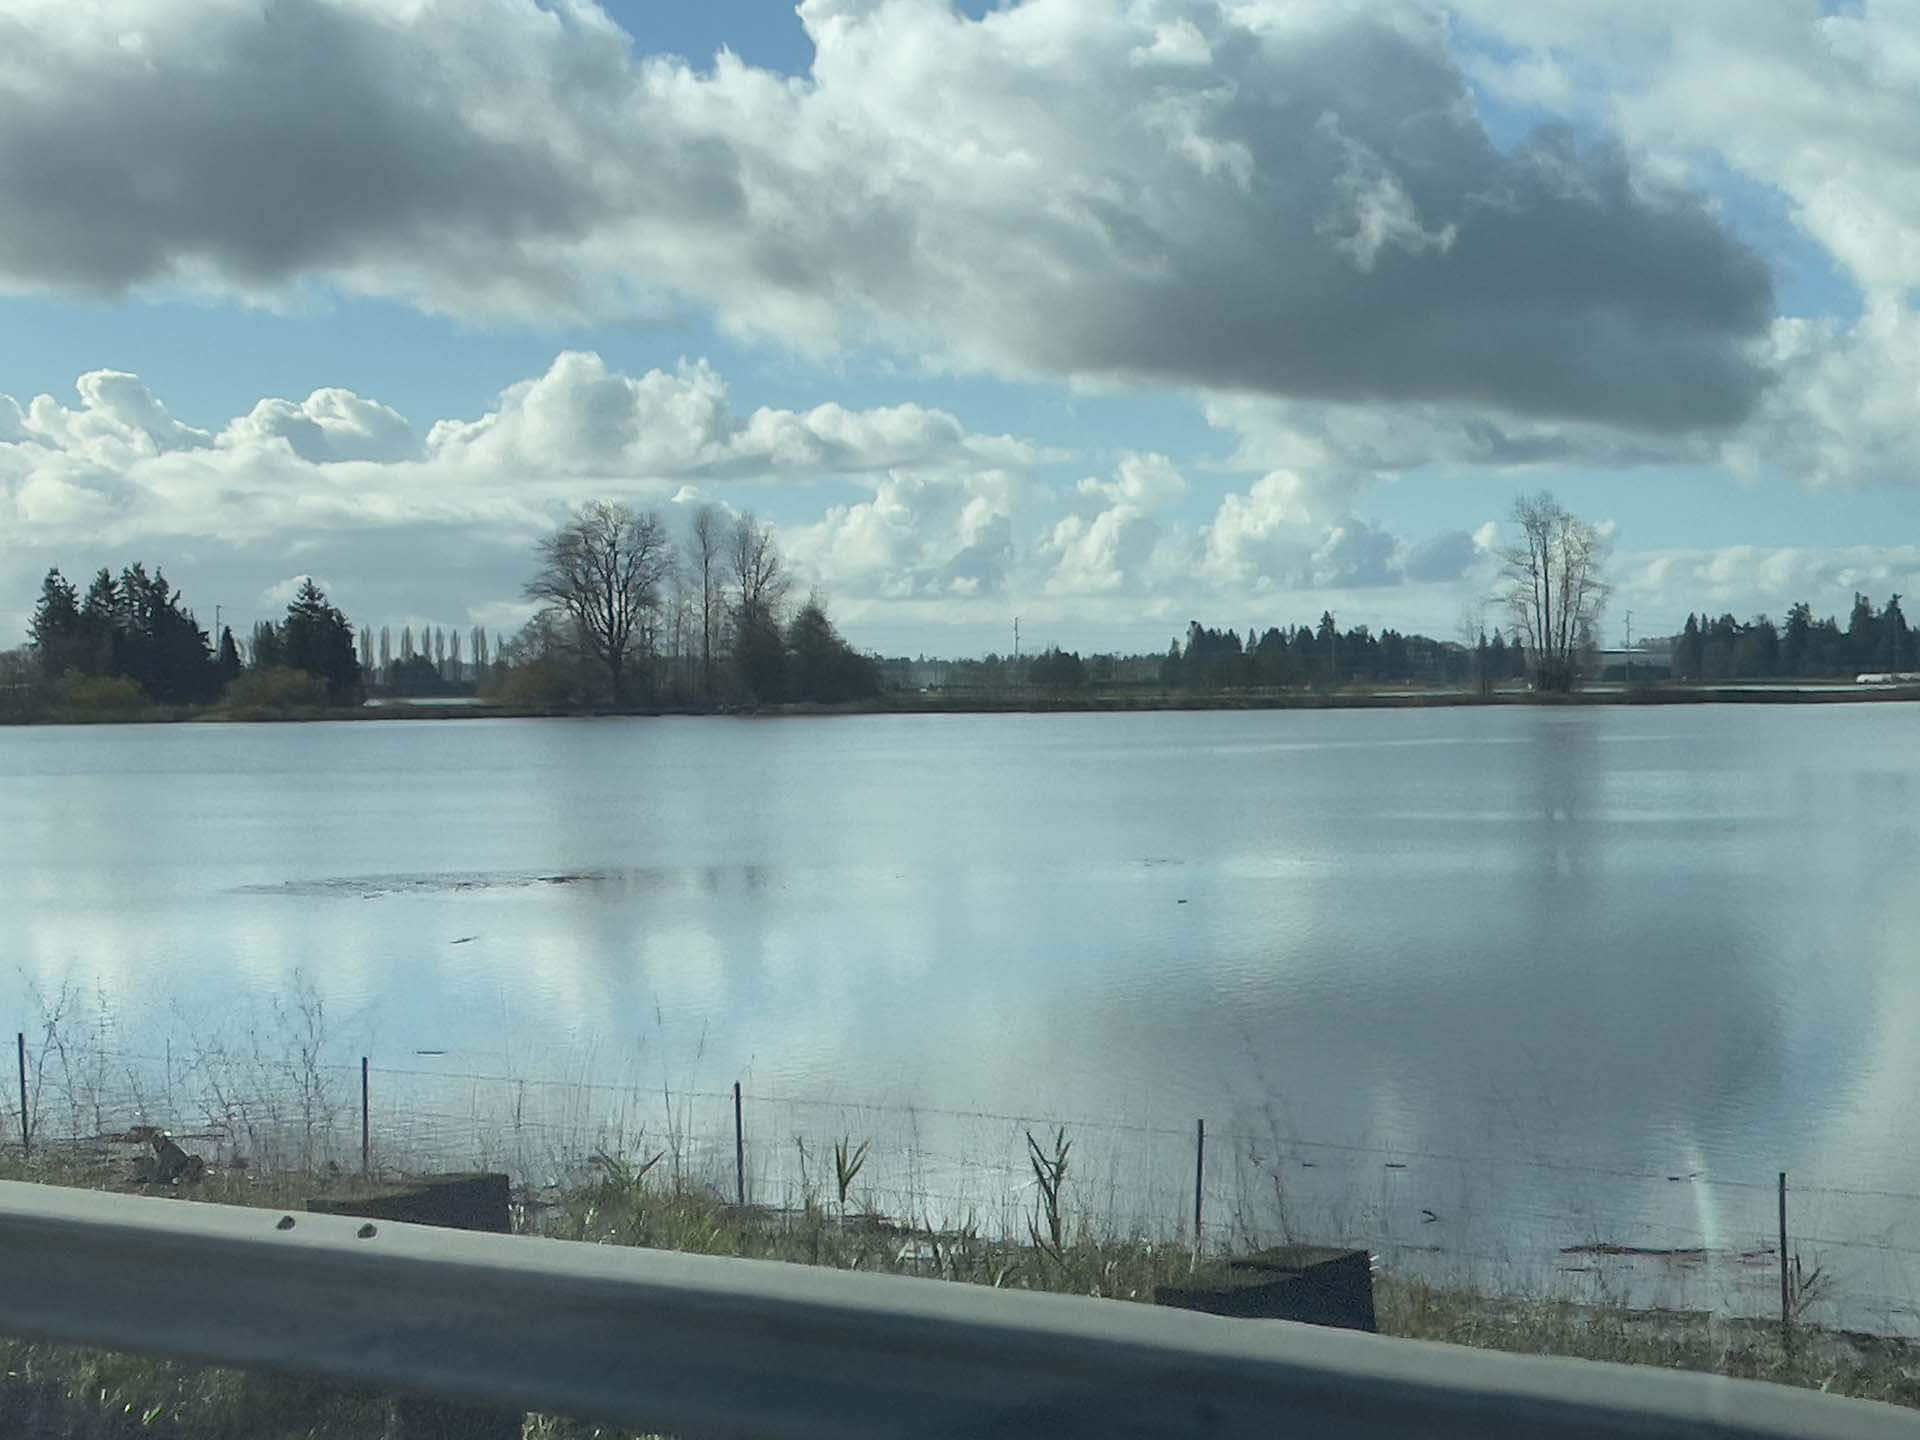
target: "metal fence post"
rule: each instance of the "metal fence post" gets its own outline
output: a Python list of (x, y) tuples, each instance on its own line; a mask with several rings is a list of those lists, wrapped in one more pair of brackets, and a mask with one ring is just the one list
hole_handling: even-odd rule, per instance
[(1196, 1162), (1194, 1204), (1194, 1244), (1197, 1251), (1200, 1246), (1202, 1231), (1202, 1210), (1205, 1134), (1204, 1117), (1196, 1120)]
[(369, 1064), (368, 1057), (363, 1056), (361, 1062), (362, 1135), (361, 1140), (362, 1176), (370, 1174), (370, 1117), (369, 1094)]
[(21, 1139), (23, 1158), (30, 1155), (31, 1129), (28, 1107), (28, 1096), (26, 1050), (24, 1032), (17, 1032), (17, 1058), (20, 1104)]
[(1779, 1253), (1780, 1271), (1781, 1323), (1783, 1345), (1790, 1343), (1791, 1303), (1787, 1246), (1787, 1172), (1783, 1171), (1778, 1174)]
[(733, 1086), (733, 1093), (736, 1139), (736, 1164), (737, 1198), (739, 1207), (745, 1209), (744, 1154), (744, 1140), (741, 1085), (737, 1080)]

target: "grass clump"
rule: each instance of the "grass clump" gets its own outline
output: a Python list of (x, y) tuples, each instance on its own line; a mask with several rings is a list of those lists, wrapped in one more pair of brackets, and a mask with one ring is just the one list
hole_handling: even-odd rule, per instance
[(1621, 1305), (1581, 1304), (1549, 1298), (1501, 1297), (1439, 1287), (1403, 1276), (1382, 1275), (1376, 1281), (1376, 1304), (1381, 1333), (1523, 1354), (1550, 1355), (1700, 1372), (1764, 1381), (1910, 1407), (1920, 1407), (1920, 1348), (1895, 1338), (1798, 1326), (1784, 1342), (1777, 1322), (1729, 1318), (1700, 1312), (1631, 1309)]

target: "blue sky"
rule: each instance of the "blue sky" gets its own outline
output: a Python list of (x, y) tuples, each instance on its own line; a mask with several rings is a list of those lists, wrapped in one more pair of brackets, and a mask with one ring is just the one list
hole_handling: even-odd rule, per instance
[[(1620, 7), (1611, 24), (1548, 5), (1516, 19), (1492, 3), (1220, 7), (1200, 0), (1033, 0), (997, 8), (913, 0), (504, 3), (462, 15), (373, 0), (287, 0), (287, 39), (229, 0), (120, 0), (87, 14), (14, 0), (37, 55), (1, 78), (0, 377), (0, 643), (18, 633), (44, 567), (161, 563), (203, 609), (263, 615), (309, 570), (367, 623), (515, 626), (531, 540), (585, 498), (622, 498), (679, 517), (701, 500), (771, 519), (797, 576), (821, 588), (855, 641), (891, 652), (973, 653), (1000, 644), (1013, 613), (1064, 646), (1157, 649), (1191, 617), (1244, 627), (1318, 615), (1446, 634), (1493, 586), (1499, 522), (1517, 494), (1547, 487), (1615, 537), (1613, 633), (1675, 628), (1689, 609), (1842, 609), (1855, 584), (1881, 597), (1920, 578), (1912, 454), (1916, 359), (1901, 128), (1903, 13), (1796, 4)], [(1759, 76), (1780, 101), (1765, 117), (1738, 99)]]

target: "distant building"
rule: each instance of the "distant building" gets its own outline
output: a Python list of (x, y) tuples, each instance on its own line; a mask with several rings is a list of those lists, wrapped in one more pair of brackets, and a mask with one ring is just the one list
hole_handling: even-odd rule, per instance
[(1672, 656), (1670, 650), (1635, 649), (1603, 648), (1592, 652), (1592, 677), (1604, 681), (1626, 681), (1668, 679), (1672, 673)]
[(919, 691), (942, 688), (949, 683), (950, 663), (942, 660), (901, 658), (886, 658), (879, 662), (883, 687), (890, 689)]

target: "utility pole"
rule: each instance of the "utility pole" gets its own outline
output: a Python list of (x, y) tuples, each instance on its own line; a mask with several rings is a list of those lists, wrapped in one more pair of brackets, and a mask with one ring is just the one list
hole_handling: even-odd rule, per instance
[(1016, 614), (1013, 621), (1014, 637), (1014, 659), (1017, 665), (1020, 653), (1019, 618)]
[(221, 619), (223, 607), (216, 602), (216, 623), (214, 637), (216, 649), (218, 648), (221, 631)]

